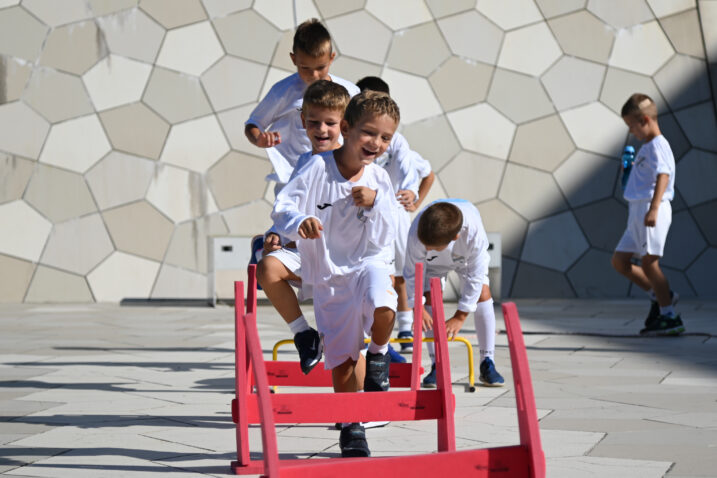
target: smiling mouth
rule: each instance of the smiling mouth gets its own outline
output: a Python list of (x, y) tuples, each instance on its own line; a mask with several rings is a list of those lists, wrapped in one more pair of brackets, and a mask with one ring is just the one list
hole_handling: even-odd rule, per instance
[(362, 148), (362, 151), (365, 156), (376, 156), (377, 152), (378, 151), (372, 151), (365, 149), (367, 148)]

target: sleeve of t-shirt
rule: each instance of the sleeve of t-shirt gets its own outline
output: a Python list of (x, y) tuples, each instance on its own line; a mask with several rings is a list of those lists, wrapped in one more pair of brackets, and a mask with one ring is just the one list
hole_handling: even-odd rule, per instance
[(291, 179), (277, 195), (271, 216), (276, 230), (279, 234), (293, 241), (301, 239), (298, 231), (301, 224), (307, 219), (314, 216), (306, 213), (305, 209), (312, 186), (317, 180), (317, 174), (319, 167), (313, 167), (317, 162), (322, 160), (318, 157), (313, 157), (313, 161), (304, 167), (301, 172)]
[(427, 177), (432, 172), (432, 168), (429, 161), (424, 158), (419, 154), (413, 150), (412, 160), (417, 172), (420, 179)]
[(422, 261), (425, 256), (425, 248), (420, 242), (417, 236), (417, 229), (418, 217), (416, 217), (410, 227), (408, 234), (406, 250), (404, 262), (403, 277), (406, 283), (406, 291), (410, 304), (415, 295), (415, 268), (417, 263)]
[(401, 175), (398, 186), (398, 190), (408, 190), (413, 191), (416, 196), (418, 196), (418, 188), (420, 180), (418, 173), (412, 158), (414, 153), (410, 148), (408, 143), (402, 135), (397, 134), (393, 143), (393, 153), (395, 160), (398, 164)]
[(468, 239), (469, 250), (471, 251), (470, 255), (467, 259), (465, 266), (455, 270), (461, 279), (461, 288), (460, 297), (458, 301), (458, 309), (462, 311), (471, 313), (475, 311), (477, 307), (476, 305), (481, 293), (483, 283), (486, 277), (489, 263), (489, 256), (487, 253), (488, 243), (487, 236), (484, 231), (476, 231), (474, 235)]
[(664, 174), (671, 175), (673, 172), (674, 157), (672, 152), (668, 145), (663, 142), (658, 145), (653, 149), (652, 153), (655, 157), (656, 165), (655, 169), (657, 174)]
[(369, 233), (368, 240), (375, 246), (379, 248), (384, 248), (394, 243), (396, 232), (395, 226), (398, 221), (396, 216), (399, 206), (393, 192), (391, 184), (387, 174), (381, 168), (376, 167), (379, 185), (374, 201), (374, 205), (370, 208), (365, 208), (363, 212), (364, 217), (368, 218), (368, 229)]
[(285, 96), (281, 94), (282, 87), (280, 83), (276, 83), (254, 109), (250, 115), (249, 119), (245, 123), (245, 125), (252, 124), (258, 127), (263, 133), (272, 125), (277, 118), (278, 111), (281, 111), (283, 98)]

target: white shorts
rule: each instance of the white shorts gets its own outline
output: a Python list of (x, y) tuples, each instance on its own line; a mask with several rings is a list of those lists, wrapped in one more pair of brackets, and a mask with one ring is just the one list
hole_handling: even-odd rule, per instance
[(643, 223), (650, 206), (650, 200), (641, 200), (639, 201), (630, 201), (628, 215), (627, 227), (616, 247), (616, 252), (629, 252), (642, 257), (646, 255), (662, 256), (672, 217), (672, 213), (670, 201), (662, 201), (659, 206), (657, 219), (655, 227), (648, 227)]
[[(287, 248), (281, 248), (266, 255), (271, 256), (277, 259), (291, 272), (297, 276), (301, 277), (301, 258), (297, 249)], [(312, 294), (311, 288), (307, 285), (306, 286), (299, 282), (290, 280), (289, 283), (300, 290), (298, 298), (301, 301), (311, 298)]]
[(410, 217), (407, 211), (401, 207), (401, 210), (398, 214), (398, 221), (396, 225), (396, 238), (394, 242), (394, 256), (392, 264), (392, 275), (402, 277), (405, 260), (408, 236), (408, 232), (410, 228), (411, 222)]
[(374, 318), (375, 308), (387, 307), (396, 312), (397, 307), (397, 296), (391, 282), (389, 269), (384, 263), (369, 263), (357, 273), (334, 278), (328, 283), (314, 285), (313, 290), (315, 316), (318, 330), (323, 337), (324, 345), (325, 369), (333, 369), (349, 359), (358, 360), (360, 352), (364, 347), (364, 336), (370, 333)]

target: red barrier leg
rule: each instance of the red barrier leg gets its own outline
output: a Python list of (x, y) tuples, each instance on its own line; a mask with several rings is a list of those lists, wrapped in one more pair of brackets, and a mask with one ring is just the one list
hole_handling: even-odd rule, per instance
[(441, 282), (439, 278), (432, 278), (430, 283), (431, 287), (431, 299), (433, 315), (433, 325), (436, 356), (437, 387), (441, 395), (444, 411), (443, 416), (437, 420), (438, 452), (449, 451), (455, 451), (455, 424), (454, 420), (455, 404), (453, 395), (447, 344), (447, 337), (443, 304)]
[(415, 272), (414, 293), (413, 322), (413, 343), (411, 381), (411, 390), (416, 391), (420, 389), (420, 382), (421, 378), (420, 374), (422, 351), (422, 328), (423, 306), (423, 263), (417, 263)]

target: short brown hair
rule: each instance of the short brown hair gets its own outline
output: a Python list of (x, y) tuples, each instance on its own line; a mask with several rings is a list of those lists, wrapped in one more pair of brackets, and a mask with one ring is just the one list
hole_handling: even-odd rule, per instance
[(354, 126), (362, 119), (364, 115), (369, 114), (376, 116), (388, 115), (391, 118), (398, 124), (400, 120), (400, 112), (398, 106), (395, 102), (388, 94), (369, 90), (366, 90), (353, 97), (347, 106), (344, 118), (347, 122), (349, 126)]
[(437, 202), (427, 207), (422, 214), (418, 222), (417, 233), (419, 241), (427, 246), (443, 246), (449, 244), (459, 233), (463, 224), (463, 216), (461, 211), (458, 207), (451, 203), (445, 202)]
[(313, 106), (338, 111), (343, 115), (350, 100), (350, 95), (344, 86), (334, 82), (326, 80), (318, 80), (308, 86), (303, 97), (302, 112), (306, 114), (306, 107)]
[(298, 49), (314, 58), (318, 58), (327, 53), (331, 53), (332, 49), (331, 42), (331, 37), (328, 31), (318, 19), (313, 18), (302, 23), (298, 26), (294, 35), (293, 44), (293, 53), (296, 53)]
[(634, 93), (625, 103), (622, 108), (621, 113), (621, 117), (636, 116), (640, 116), (645, 115), (656, 121), (657, 117), (657, 108), (655, 102), (647, 95), (640, 93)]

